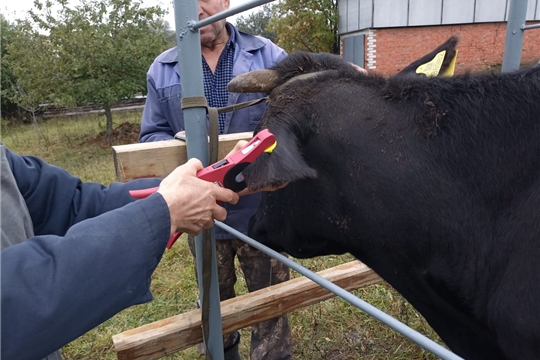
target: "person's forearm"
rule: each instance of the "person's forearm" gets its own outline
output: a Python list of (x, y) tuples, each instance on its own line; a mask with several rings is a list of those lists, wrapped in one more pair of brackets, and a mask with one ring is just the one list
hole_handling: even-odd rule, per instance
[(109, 187), (96, 183), (84, 183), (78, 178), (58, 167), (49, 164), (40, 158), (27, 156), (23, 157), (6, 149), (6, 155), (18, 186), (19, 190), (23, 196), (30, 214), (36, 235), (64, 235), (72, 225), (86, 219), (94, 217), (106, 212), (123, 206), (135, 200), (129, 194), (129, 190), (146, 188), (158, 186), (161, 180), (156, 178), (139, 179), (126, 183), (113, 183)]
[(170, 231), (170, 217), (166, 203), (160, 194), (155, 194), (150, 197), (73, 226), (64, 237), (54, 236), (34, 237), (20, 244), (9, 247), (1, 252), (1, 325), (2, 359), (39, 359), (63, 346), (129, 306), (151, 300), (149, 288), (152, 274), (164, 251)]

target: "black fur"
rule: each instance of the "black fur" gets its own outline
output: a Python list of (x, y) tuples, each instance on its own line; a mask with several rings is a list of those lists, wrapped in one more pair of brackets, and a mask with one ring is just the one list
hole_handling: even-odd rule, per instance
[(291, 182), (287, 187), (264, 195), (260, 208), (251, 221), (250, 235), (261, 242), (300, 258), (349, 252), (372, 268), (418, 309), (451, 349), (465, 359), (536, 359), (540, 357), (540, 152), (540, 68), (503, 75), (462, 75), (449, 78), (429, 78), (398, 75), (388, 78), (358, 73), (338, 57), (326, 54), (291, 54), (276, 67), (284, 82), (297, 73), (330, 68), (338, 71), (287, 85), (268, 107), (257, 129), (267, 128), (277, 136), (277, 147), (273, 153), (258, 159), (243, 172), (251, 189)]

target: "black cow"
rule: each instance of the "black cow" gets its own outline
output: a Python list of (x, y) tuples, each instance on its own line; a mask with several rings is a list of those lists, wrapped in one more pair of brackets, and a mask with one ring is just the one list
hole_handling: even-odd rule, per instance
[(315, 76), (288, 82), (274, 94), (256, 131), (267, 128), (276, 136), (277, 146), (273, 153), (263, 155), (244, 171), (249, 188), (255, 190), (271, 185), (289, 184), (282, 189), (264, 194), (261, 206), (251, 222), (250, 235), (265, 244), (299, 258), (349, 252), (373, 269), (396, 289), (417, 309), (452, 350), (466, 359), (540, 359), (540, 68), (506, 74), (473, 74), (431, 78), (410, 75), (410, 71), (390, 77), (359, 73), (339, 57), (328, 54), (293, 53), (270, 71), (270, 84), (263, 81), (266, 73), (246, 74), (233, 80), (230, 87), (234, 91), (263, 91), (268, 92), (297, 75), (328, 70)]

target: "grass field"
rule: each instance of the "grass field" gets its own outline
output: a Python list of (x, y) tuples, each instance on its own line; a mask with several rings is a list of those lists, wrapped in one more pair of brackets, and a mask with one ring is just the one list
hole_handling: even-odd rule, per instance
[[(435, 359), (436, 357), (341, 299), (334, 298), (290, 314), (295, 359), (307, 360), (328, 359), (336, 360), (359, 359)], [(87, 116), (75, 118), (52, 119), (41, 123), (36, 127), (29, 125), (2, 125), (1, 139), (6, 146), (20, 154), (35, 155), (67, 170), (84, 180), (108, 184), (116, 180), (111, 148), (104, 145), (98, 135), (104, 131), (104, 117)], [(166, 252), (154, 275), (151, 289), (154, 296), (153, 302), (127, 309), (62, 349), (65, 359), (116, 359), (111, 336), (132, 328), (194, 309), (198, 291), (193, 274), (193, 261), (185, 241), (178, 241), (172, 250)], [(424, 320), (398, 293), (384, 282), (353, 292), (359, 297), (395, 317), (414, 329), (437, 341), (437, 336)], [(314, 271), (318, 271), (352, 260), (351, 256), (329, 256), (308, 260), (301, 260), (301, 264)], [(116, 127), (122, 123), (139, 124), (141, 112), (130, 113), (114, 114)], [(200, 358), (194, 347), (167, 357), (167, 359), (195, 359)], [(241, 353), (244, 359), (249, 358), (249, 329), (242, 329)], [(236, 289), (238, 294), (246, 293), (246, 289), (242, 273), (237, 266), (238, 283)], [(116, 140), (115, 145), (133, 141), (128, 135)]]

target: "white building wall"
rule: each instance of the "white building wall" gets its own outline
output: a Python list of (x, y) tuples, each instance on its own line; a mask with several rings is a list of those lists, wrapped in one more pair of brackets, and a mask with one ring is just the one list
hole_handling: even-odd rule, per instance
[[(339, 16), (339, 34), (352, 33), (366, 29), (396, 27), (434, 25), (462, 24), (505, 21), (508, 16), (508, 9), (511, 0), (338, 0)], [(540, 0), (528, 0), (527, 21), (540, 20)]]

